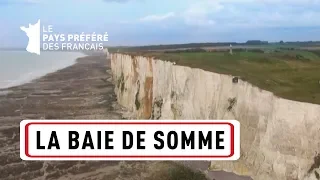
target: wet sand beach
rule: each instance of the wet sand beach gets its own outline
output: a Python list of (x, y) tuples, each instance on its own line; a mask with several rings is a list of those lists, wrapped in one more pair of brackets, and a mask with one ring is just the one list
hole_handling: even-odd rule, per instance
[[(111, 76), (108, 72), (110, 65), (105, 56), (89, 56), (78, 59), (76, 64), (58, 71), (46, 75), (29, 83), (18, 86), (0, 90), (0, 179), (9, 180), (16, 180), (24, 179), (28, 180), (35, 179), (41, 180), (46, 179), (72, 179), (77, 180), (81, 179), (90, 180), (136, 180), (147, 179), (145, 180), (169, 179), (171, 170), (175, 168), (181, 170), (175, 164), (164, 162), (140, 162), (98, 161), (21, 161), (19, 153), (19, 124), (21, 120), (26, 119), (122, 119), (122, 114), (126, 111), (117, 105), (114, 91), (114, 87), (111, 81)], [(222, 180), (247, 180), (243, 178), (234, 179), (234, 176), (225, 177), (224, 172), (220, 173), (207, 172), (209, 179)], [(181, 163), (196, 170), (198, 169), (205, 172), (210, 162), (183, 162)]]
[[(106, 72), (108, 65), (104, 56), (83, 57), (78, 59), (76, 64), (45, 76), (26, 84), (19, 86), (1, 90), (0, 99), (0, 179), (56, 179), (59, 177), (67, 177), (82, 173), (93, 171), (95, 177), (99, 177), (99, 168), (106, 168), (112, 170), (114, 166), (118, 166), (118, 162), (54, 162), (32, 161), (21, 161), (19, 154), (19, 124), (21, 120), (26, 119), (117, 119), (121, 118), (121, 113), (116, 108), (116, 98), (114, 94), (112, 83), (107, 78), (111, 76)], [(103, 175), (108, 175), (108, 171)], [(73, 179), (80, 179), (76, 177)]]

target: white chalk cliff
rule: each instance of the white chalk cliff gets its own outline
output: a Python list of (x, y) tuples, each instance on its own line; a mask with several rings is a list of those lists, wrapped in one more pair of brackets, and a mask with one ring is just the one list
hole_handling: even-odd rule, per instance
[(319, 173), (320, 158), (315, 158), (320, 150), (320, 105), (292, 101), (276, 97), (270, 92), (260, 89), (240, 79), (237, 84), (232, 82), (233, 77), (177, 65), (173, 65), (173, 63), (145, 57), (120, 54), (111, 54), (111, 63), (113, 79), (116, 86), (115, 90), (119, 103), (133, 112), (137, 118), (144, 119), (237, 119), (241, 124), (241, 158), (237, 161), (225, 162), (211, 162), (211, 168), (215, 170), (223, 170), (233, 172), (240, 175), (247, 175), (256, 180), (320, 180)]

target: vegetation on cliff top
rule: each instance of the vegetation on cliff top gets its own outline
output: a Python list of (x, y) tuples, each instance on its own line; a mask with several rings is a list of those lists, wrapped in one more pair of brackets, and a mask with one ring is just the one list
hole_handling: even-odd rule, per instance
[(129, 53), (131, 54), (148, 56), (152, 56), (159, 59), (176, 62), (177, 65), (188, 66), (194, 68), (199, 68), (205, 70), (223, 74), (229, 74), (234, 76), (238, 76), (242, 79), (251, 83), (261, 88), (272, 92), (276, 95), (284, 98), (299, 101), (320, 104), (320, 51), (309, 51), (290, 48), (278, 48), (274, 49), (252, 49), (248, 50), (242, 49), (234, 50), (232, 56), (228, 51), (211, 52), (192, 50), (184, 50), (161, 52), (149, 52)]

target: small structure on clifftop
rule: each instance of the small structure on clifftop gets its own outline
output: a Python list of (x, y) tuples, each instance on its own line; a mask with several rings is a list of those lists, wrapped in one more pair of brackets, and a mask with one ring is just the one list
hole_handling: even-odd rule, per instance
[(234, 83), (238, 83), (239, 79), (239, 77), (233, 77), (232, 82)]

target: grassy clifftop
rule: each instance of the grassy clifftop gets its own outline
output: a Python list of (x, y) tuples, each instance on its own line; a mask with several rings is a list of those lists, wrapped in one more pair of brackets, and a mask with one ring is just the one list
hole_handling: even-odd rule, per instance
[[(150, 52), (138, 53), (140, 55), (148, 56), (152, 56), (159, 59), (176, 62), (176, 64), (205, 70), (223, 74), (229, 74), (235, 76), (239, 76), (244, 80), (249, 82), (261, 88), (272, 92), (276, 95), (287, 99), (318, 104), (320, 104), (320, 51), (290, 50), (282, 50), (235, 50), (232, 55), (227, 52), (210, 52), (204, 51), (194, 52), (190, 50), (188, 51), (158, 52)], [(129, 53), (137, 55), (137, 53)]]

